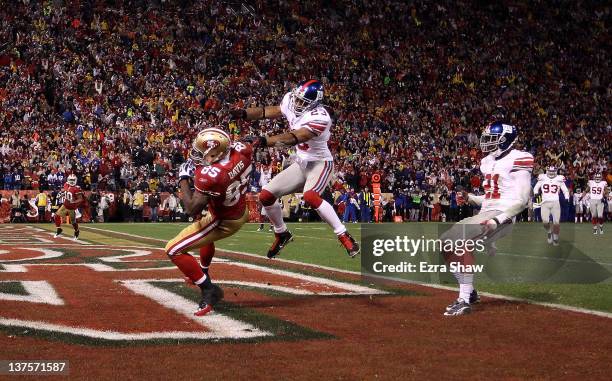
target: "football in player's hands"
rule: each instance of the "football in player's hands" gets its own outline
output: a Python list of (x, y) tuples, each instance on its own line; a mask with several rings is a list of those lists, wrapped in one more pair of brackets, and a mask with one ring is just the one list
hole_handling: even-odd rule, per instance
[(182, 164), (181, 165), (179, 169), (178, 176), (180, 180), (186, 179), (190, 179), (194, 176), (195, 170), (195, 166), (192, 161), (189, 158), (187, 161)]

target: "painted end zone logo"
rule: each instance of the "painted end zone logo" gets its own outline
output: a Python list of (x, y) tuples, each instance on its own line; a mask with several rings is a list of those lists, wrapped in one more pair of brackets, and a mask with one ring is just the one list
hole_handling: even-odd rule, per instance
[(165, 343), (183, 343), (191, 341), (226, 341), (231, 340), (250, 341), (326, 337), (330, 336), (271, 315), (265, 307), (273, 306), (272, 313), (282, 309), (282, 303), (297, 298), (324, 296), (385, 294), (384, 291), (349, 283), (246, 263), (226, 260), (217, 260), (211, 270), (212, 278), (225, 289), (226, 301), (221, 303), (214, 313), (199, 318), (193, 315), (199, 299), (199, 290), (183, 285), (180, 272), (168, 261), (161, 249), (141, 247), (115, 247), (74, 242), (63, 239), (53, 239), (51, 233), (31, 227), (0, 226), (0, 329), (15, 334), (40, 336), (88, 344)]

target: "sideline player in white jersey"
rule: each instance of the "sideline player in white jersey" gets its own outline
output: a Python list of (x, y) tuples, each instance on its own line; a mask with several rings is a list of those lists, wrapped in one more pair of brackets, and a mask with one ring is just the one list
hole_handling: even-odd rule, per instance
[(581, 200), (583, 199), (583, 194), (580, 188), (576, 188), (575, 192), (573, 194), (573, 202), (575, 209), (575, 223), (582, 223), (583, 213), (583, 204)]
[[(538, 181), (534, 187), (533, 191), (536, 195), (540, 193), (542, 194), (541, 216), (544, 227), (547, 233), (547, 242), (557, 247), (559, 243), (560, 219), (561, 212), (559, 198), (561, 192), (567, 201), (569, 201), (569, 191), (565, 184), (565, 177), (557, 174), (557, 168), (554, 166), (548, 166), (546, 174), (538, 175)], [(551, 216), (553, 221), (551, 227), (550, 220)]]
[(286, 117), (291, 131), (279, 135), (257, 137), (254, 144), (266, 147), (279, 147), (296, 146), (297, 150), (296, 161), (272, 179), (261, 191), (259, 197), (268, 217), (274, 226), (275, 239), (266, 256), (274, 258), (286, 244), (294, 239), (284, 222), (281, 209), (277, 199), (285, 195), (302, 191), (304, 201), (317, 211), (321, 218), (330, 225), (351, 258), (360, 252), (359, 246), (341, 222), (332, 205), (322, 199), (321, 195), (329, 184), (333, 171), (333, 158), (327, 144), (331, 134), (332, 118), (322, 103), (324, 94), (323, 85), (317, 80), (311, 79), (300, 83), (297, 87), (285, 94), (279, 106), (265, 106), (231, 111), (233, 117), (251, 120)]
[(596, 173), (593, 180), (589, 180), (586, 192), (590, 199), (590, 203), (591, 219), (593, 227), (593, 234), (603, 234), (604, 208), (604, 204), (603, 199), (606, 195), (608, 191), (606, 182), (602, 180), (602, 173)]
[[(482, 239), (486, 242), (485, 246), (492, 246), (494, 241), (499, 239), (508, 234), (515, 217), (527, 207), (531, 196), (531, 174), (533, 167), (533, 157), (530, 153), (512, 148), (517, 138), (517, 130), (515, 126), (510, 125), (499, 122), (495, 122), (484, 129), (480, 141), (480, 146), (483, 153), (488, 154), (481, 160), (480, 169), (484, 177), (483, 185), (485, 193), (479, 196), (465, 192), (459, 193), (461, 197), (471, 204), (482, 207), (478, 214), (459, 221), (440, 237), (441, 240), (475, 240)], [(463, 315), (471, 312), (471, 305), (479, 300), (478, 295), (473, 285), (474, 273), (453, 273), (459, 284), (459, 295), (458, 299), (446, 307), (445, 316), (452, 316)], [(469, 253), (458, 255), (452, 252), (444, 252), (447, 262), (458, 262), (464, 265), (474, 264), (474, 253)]]

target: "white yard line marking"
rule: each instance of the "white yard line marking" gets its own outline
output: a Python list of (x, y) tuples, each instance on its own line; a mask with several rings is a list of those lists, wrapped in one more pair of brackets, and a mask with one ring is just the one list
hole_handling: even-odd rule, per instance
[(288, 271), (282, 270), (241, 262), (230, 262), (226, 264), (273, 274), (314, 283), (350, 291), (350, 293), (326, 292), (319, 292), (318, 295), (336, 295), (340, 294), (361, 295), (370, 295), (389, 294), (388, 292), (350, 283), (336, 281), (326, 278), (312, 276)]
[[(533, 301), (528, 299), (511, 297), (503, 295), (483, 292), (481, 295), (496, 299), (512, 301), (536, 305), (555, 309), (568, 311), (603, 317), (608, 318), (612, 318), (612, 313), (605, 312), (583, 308), (569, 306), (567, 305)], [(283, 259), (275, 257), (274, 261), (285, 263), (295, 264), (313, 268), (337, 272), (339, 273), (355, 275), (361, 275), (361, 273), (355, 271), (336, 269), (330, 267)], [(158, 239), (127, 233), (123, 233), (105, 229), (87, 227), (92, 229), (104, 232), (123, 235), (130, 237), (157, 241), (158, 242), (167, 242), (164, 240)], [(456, 292), (459, 288), (430, 284), (417, 284), (421, 286), (437, 289), (442, 289)], [(257, 254), (221, 249), (227, 252), (253, 258), (263, 259), (263, 256)]]
[[(147, 280), (123, 280), (118, 282), (135, 293), (149, 298), (162, 305), (167, 308), (170, 308), (210, 330), (210, 332), (205, 333), (211, 338), (248, 338), (268, 336), (273, 335), (269, 332), (261, 330), (250, 324), (237, 320), (216, 312), (200, 317), (194, 315), (194, 303), (179, 295), (151, 284), (156, 279), (149, 279)], [(174, 282), (181, 282), (175, 279)]]
[[(64, 305), (64, 301), (60, 298), (51, 284), (45, 281), (13, 281), (20, 283), (28, 294), (26, 295), (22, 295), (6, 293), (0, 293), (0, 300), (17, 301), (55, 305)], [(12, 281), (0, 281), (1, 283), (14, 282)]]
[(26, 266), (22, 265), (4, 264), (2, 264), (3, 269), (0, 268), (0, 273), (5, 272), (9, 273), (20, 272), (27, 272), (27, 270)]
[[(138, 341), (162, 339), (197, 339), (201, 340), (222, 339), (237, 339), (258, 337), (265, 336), (272, 336), (268, 332), (257, 330), (250, 332), (231, 333), (227, 336), (220, 336), (219, 333), (211, 332), (196, 332), (174, 331), (151, 332), (141, 333), (126, 333), (114, 331), (100, 330), (87, 328), (75, 327), (38, 321), (33, 321), (14, 319), (0, 318), (0, 325), (18, 327), (76, 335), (96, 339), (102, 339), (112, 341)], [(193, 310), (193, 304), (191, 306)]]
[[(17, 250), (24, 249), (41, 252), (43, 255), (35, 257), (30, 257), (18, 259), (0, 259), (0, 264), (8, 262), (20, 262), (32, 260), (50, 259), (60, 257), (64, 255), (64, 253), (55, 250), (43, 248), (24, 248), (18, 247)], [(0, 250), (0, 255), (8, 253), (9, 251), (4, 250)]]

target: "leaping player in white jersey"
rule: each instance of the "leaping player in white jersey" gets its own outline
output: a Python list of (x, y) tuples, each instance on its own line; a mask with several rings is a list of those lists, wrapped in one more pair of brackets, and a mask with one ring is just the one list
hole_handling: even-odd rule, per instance
[[(547, 242), (557, 247), (559, 243), (560, 223), (560, 216), (561, 214), (559, 198), (561, 191), (568, 202), (569, 200), (569, 191), (565, 184), (565, 180), (564, 176), (558, 175), (556, 166), (549, 166), (545, 174), (538, 175), (538, 181), (534, 187), (533, 191), (535, 195), (542, 193), (541, 215), (543, 224), (547, 234)], [(550, 220), (551, 216), (553, 221), (551, 227)]]
[(591, 217), (593, 228), (593, 235), (603, 234), (604, 206), (603, 198), (608, 193), (607, 184), (602, 178), (602, 173), (596, 173), (594, 179), (588, 181), (588, 185), (585, 193), (590, 197), (590, 205)]
[(274, 227), (275, 239), (267, 254), (270, 259), (277, 256), (282, 248), (294, 238), (284, 222), (281, 209), (277, 199), (285, 195), (297, 192), (303, 192), (304, 201), (314, 208), (322, 219), (329, 224), (351, 258), (357, 255), (361, 249), (342, 223), (331, 205), (320, 197), (331, 180), (333, 169), (333, 158), (327, 144), (331, 134), (332, 119), (322, 103), (324, 94), (323, 86), (319, 81), (313, 79), (300, 82), (296, 88), (285, 94), (279, 106), (264, 106), (231, 111), (233, 117), (251, 120), (286, 117), (291, 131), (279, 135), (256, 137), (254, 144), (266, 147), (276, 147), (297, 146), (297, 158), (295, 162), (273, 178), (260, 192), (259, 198), (266, 211), (267, 215)]
[[(480, 146), (483, 153), (488, 154), (481, 160), (480, 169), (484, 177), (483, 183), (485, 194), (478, 196), (464, 192), (458, 194), (468, 202), (481, 208), (478, 214), (459, 221), (440, 237), (441, 240), (473, 240), (482, 239), (486, 242), (485, 246), (492, 246), (493, 242), (508, 234), (516, 215), (520, 213), (527, 207), (531, 197), (531, 174), (533, 167), (533, 157), (530, 153), (512, 148), (517, 138), (517, 130), (515, 126), (510, 125), (499, 122), (495, 122), (484, 129), (480, 141)], [(459, 295), (458, 299), (446, 307), (445, 316), (454, 316), (467, 314), (471, 312), (471, 304), (475, 303), (480, 299), (473, 285), (474, 273), (453, 273), (459, 284)], [(464, 265), (472, 264), (474, 260), (474, 253), (467, 253), (460, 256), (452, 252), (444, 252), (447, 262), (458, 262)]]

